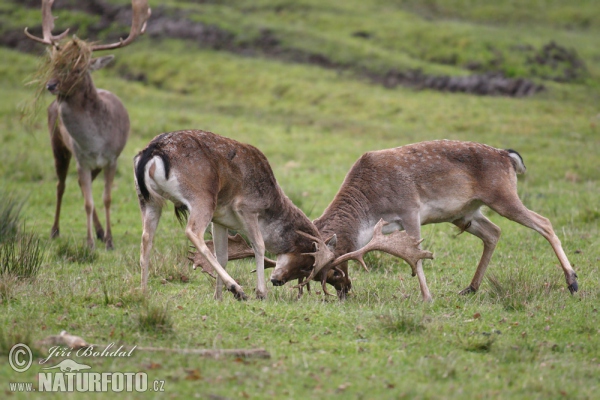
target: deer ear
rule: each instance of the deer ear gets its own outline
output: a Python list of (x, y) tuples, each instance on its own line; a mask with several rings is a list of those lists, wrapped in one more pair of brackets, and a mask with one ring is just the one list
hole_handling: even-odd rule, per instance
[(334, 233), (331, 237), (325, 240), (325, 244), (326, 244), (330, 251), (334, 252), (337, 244), (337, 235), (335, 234)]
[(114, 59), (114, 55), (107, 55), (109, 56), (97, 57), (99, 58), (94, 58), (90, 61), (89, 70), (90, 72), (98, 70), (105, 67), (108, 64)]

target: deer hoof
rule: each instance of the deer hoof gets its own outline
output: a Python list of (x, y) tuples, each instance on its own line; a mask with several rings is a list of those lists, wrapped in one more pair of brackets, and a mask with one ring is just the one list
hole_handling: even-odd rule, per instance
[(113, 243), (112, 238), (107, 238), (105, 243), (106, 249), (107, 250), (114, 250), (114, 246)]
[(475, 293), (477, 292), (477, 289), (473, 288), (470, 284), (470, 286), (463, 290), (458, 293), (461, 295), (465, 295)]
[(266, 300), (267, 296), (266, 294), (261, 293), (257, 292), (256, 295), (256, 299), (259, 300)]
[(50, 237), (51, 239), (55, 239), (59, 237), (60, 236), (58, 228), (52, 228), (51, 230)]
[(233, 293), (235, 299), (241, 301), (243, 300), (244, 301), (248, 299), (247, 296), (239, 286), (237, 287), (236, 287), (232, 285), (228, 290)]
[(576, 280), (573, 283), (568, 286), (568, 288), (571, 294), (573, 294), (578, 291), (578, 284)]
[(101, 227), (100, 229), (96, 230), (97, 239), (104, 241), (105, 239), (104, 235), (104, 231)]

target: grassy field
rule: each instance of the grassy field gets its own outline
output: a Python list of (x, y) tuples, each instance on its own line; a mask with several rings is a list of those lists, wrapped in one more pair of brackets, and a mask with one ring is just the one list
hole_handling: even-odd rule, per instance
[[(147, 35), (126, 49), (115, 51), (115, 65), (94, 74), (96, 85), (116, 93), (127, 106), (132, 122), (130, 139), (122, 155), (112, 197), (114, 251), (85, 251), (85, 212), (73, 163), (67, 182), (59, 240), (49, 240), (55, 204), (55, 177), (44, 108), (53, 98), (47, 93), (31, 123), (25, 124), (19, 111), (32, 100), (34, 90), (24, 85), (37, 67), (37, 55), (0, 46), (0, 212), (13, 200), (22, 205), (19, 219), (1, 217), (38, 241), (43, 262), (39, 271), (29, 278), (0, 274), (0, 393), (8, 398), (28, 398), (34, 395), (10, 392), (8, 382), (32, 382), (36, 385), (40, 364), (19, 375), (6, 362), (12, 344), (30, 343), (37, 358), (46, 356), (38, 341), (64, 329), (93, 343), (148, 347), (219, 349), (264, 348), (272, 355), (269, 359), (225, 357), (218, 359), (137, 350), (128, 358), (70, 357), (98, 372), (146, 372), (151, 380), (164, 380), (164, 392), (108, 394), (120, 398), (147, 397), (227, 399), (242, 398), (540, 398), (595, 398), (600, 388), (600, 320), (598, 313), (600, 294), (600, 49), (598, 45), (600, 6), (593, 0), (539, 0), (526, 7), (513, 1), (437, 0), (423, 1), (253, 1), (198, 2), (171, 0), (154, 6), (156, 15), (182, 9), (189, 20), (215, 26), (231, 35), (227, 46)], [(157, 234), (147, 297), (141, 295), (138, 263), (141, 223), (132, 176), (132, 157), (158, 133), (187, 128), (205, 129), (256, 146), (266, 154), (284, 191), (310, 218), (317, 218), (332, 199), (350, 166), (363, 152), (432, 139), (470, 140), (520, 151), (529, 170), (519, 178), (519, 194), (526, 206), (550, 219), (579, 278), (580, 291), (571, 297), (551, 246), (538, 234), (488, 211), (489, 218), (502, 228), (502, 237), (479, 293), (465, 297), (456, 294), (470, 282), (482, 249), (481, 241), (446, 224), (423, 227), (424, 247), (435, 253), (435, 260), (423, 263), (434, 303), (422, 304), (417, 281), (406, 264), (383, 254), (369, 254), (370, 274), (351, 264), (352, 292), (343, 304), (314, 290), (299, 300), (290, 285), (269, 288), (268, 300), (237, 302), (229, 294), (220, 303), (212, 300), (214, 281), (192, 268), (186, 258), (189, 244), (169, 205)], [(446, 76), (494, 72), (543, 84), (547, 90), (526, 98), (469, 95), (403, 87), (387, 88), (369, 77), (394, 69)], [(0, 34), (40, 24), (39, 10), (7, 1), (0, 6)], [(585, 66), (565, 75), (568, 64), (532, 64), (529, 60), (551, 41), (574, 53)], [(85, 13), (58, 10), (57, 30), (77, 23), (82, 37), (99, 18)], [(252, 261), (228, 263), (230, 273), (250, 295), (256, 283)], [(278, 39), (278, 53), (250, 46), (266, 32)], [(37, 398), (77, 398), (79, 394), (38, 394)], [(100, 183), (94, 185), (96, 206), (102, 212)], [(306, 54), (324, 56), (329, 63), (312, 63)]]

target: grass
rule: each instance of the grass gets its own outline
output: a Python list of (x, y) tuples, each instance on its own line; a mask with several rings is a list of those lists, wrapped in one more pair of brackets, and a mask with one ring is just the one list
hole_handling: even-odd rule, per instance
[[(0, 47), (0, 188), (26, 202), (12, 206), (27, 223), (27, 230), (37, 235), (45, 257), (34, 279), (0, 278), (0, 352), (5, 355), (19, 340), (31, 344), (64, 330), (97, 344), (120, 343), (128, 346), (213, 349), (266, 348), (271, 359), (208, 358), (137, 351), (129, 358), (73, 357), (96, 372), (147, 372), (151, 380), (165, 380), (165, 396), (212, 398), (595, 398), (600, 362), (598, 303), (600, 292), (599, 201), (600, 139), (597, 19), (577, 23), (576, 7), (593, 16), (597, 9), (594, 2), (539, 1), (527, 8), (507, 0), (493, 3), (469, 1), (387, 2), (280, 1), (201, 3), (170, 0), (164, 5), (186, 8), (190, 17), (230, 30), (241, 41), (259, 35), (261, 28), (270, 28), (285, 46), (322, 54), (353, 67), (342, 71), (260, 56), (250, 57), (175, 40), (154, 41), (147, 37), (116, 53), (114, 66), (94, 74), (96, 84), (117, 94), (128, 107), (132, 123), (130, 139), (121, 157), (113, 192), (112, 216), (115, 251), (85, 249), (85, 213), (73, 162), (64, 196), (60, 240), (48, 239), (54, 215), (56, 182), (43, 109), (26, 128), (20, 120), (19, 107), (33, 97), (33, 90), (23, 85), (36, 69), (37, 57)], [(406, 265), (382, 253), (367, 256), (371, 274), (352, 264), (353, 290), (345, 303), (320, 295), (318, 287), (298, 300), (291, 286), (270, 287), (267, 301), (236, 302), (229, 294), (220, 303), (213, 300), (214, 280), (191, 268), (186, 258), (189, 244), (168, 206), (156, 236), (147, 295), (140, 292), (139, 249), (142, 227), (132, 176), (131, 158), (160, 132), (187, 128), (202, 128), (257, 146), (267, 155), (282, 189), (312, 218), (318, 217), (333, 197), (351, 165), (363, 152), (425, 140), (445, 138), (476, 141), (520, 151), (529, 170), (519, 178), (519, 193), (527, 207), (549, 218), (579, 276), (580, 291), (571, 297), (550, 245), (538, 234), (486, 210), (488, 217), (502, 229), (502, 236), (479, 292), (465, 297), (456, 294), (469, 284), (482, 251), (481, 241), (446, 224), (423, 227), (424, 246), (437, 257), (423, 265), (434, 302), (422, 305), (417, 282)], [(544, 83), (548, 90), (531, 98), (480, 97), (397, 88), (389, 90), (361, 77), (361, 67), (381, 72), (391, 68), (420, 68), (429, 73), (467, 74), (464, 62), (490, 60), (489, 44), (505, 54), (500, 68)], [(537, 49), (553, 40), (577, 51), (588, 69), (584, 79), (565, 84), (544, 79), (523, 68), (525, 56), (510, 51), (511, 46), (528, 43)], [(40, 13), (11, 2), (0, 5), (2, 30), (37, 25)], [(227, 269), (250, 295), (257, 282), (252, 261), (229, 262)], [(0, 388), (7, 391), (7, 382), (37, 382), (38, 365), (19, 375), (5, 363), (0, 366)], [(91, 16), (61, 11), (56, 32), (71, 22), (93, 23)], [(145, 74), (148, 83), (123, 80), (123, 70)], [(11, 210), (0, 222), (18, 230), (22, 223)], [(93, 185), (98, 214), (102, 215), (102, 185)], [(351, 35), (359, 30), (370, 32), (370, 40)], [(443, 62), (456, 52), (454, 64)], [(44, 95), (41, 102), (50, 103), (52, 96)]]

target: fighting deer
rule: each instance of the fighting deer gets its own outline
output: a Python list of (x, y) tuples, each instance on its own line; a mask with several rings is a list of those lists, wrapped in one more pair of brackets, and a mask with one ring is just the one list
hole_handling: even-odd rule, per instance
[[(117, 160), (127, 141), (130, 125), (128, 113), (119, 98), (110, 92), (95, 87), (90, 73), (105, 66), (113, 59), (112, 55), (96, 58), (91, 57), (92, 52), (120, 48), (132, 43), (145, 30), (146, 22), (151, 13), (146, 0), (132, 0), (133, 17), (129, 35), (126, 39), (110, 44), (89, 44), (73, 36), (72, 40), (62, 41), (68, 34), (68, 29), (58, 35), (53, 35), (54, 21), (51, 10), (54, 0), (42, 0), (42, 38), (34, 36), (25, 27), (25, 34), (34, 41), (50, 46), (49, 57), (50, 78), (46, 83), (46, 89), (57, 97), (48, 108), (48, 128), (50, 133), (56, 172), (58, 179), (56, 196), (57, 200), (54, 221), (51, 231), (51, 238), (59, 237), (59, 220), (67, 173), (72, 155), (75, 155), (79, 185), (83, 194), (87, 225), (87, 245), (91, 248), (95, 247), (92, 227), (92, 223), (98, 238), (104, 241), (107, 249), (113, 248), (110, 218), (111, 194), (112, 183), (116, 172)], [(92, 182), (103, 169), (105, 183), (103, 197), (106, 219), (106, 231), (103, 230), (95, 209), (92, 194)]]
[[(223, 285), (238, 299), (245, 299), (246, 295), (241, 287), (225, 270), (228, 259), (228, 230), (238, 231), (246, 235), (251, 243), (256, 261), (257, 281), (256, 296), (263, 300), (267, 294), (264, 276), (265, 249), (277, 255), (276, 264), (280, 268), (294, 270), (302, 266), (310, 279), (334, 259), (331, 249), (335, 244), (335, 234), (323, 241), (317, 229), (304, 213), (291, 202), (277, 183), (267, 159), (256, 147), (208, 132), (197, 130), (185, 130), (161, 134), (156, 137), (134, 159), (134, 175), (142, 217), (143, 228), (140, 259), (142, 290), (147, 290), (149, 258), (155, 234), (163, 207), (168, 200), (174, 203), (176, 214), (181, 222), (187, 218), (186, 235), (217, 275), (215, 298), (220, 299)], [(412, 265), (417, 263), (414, 254), (421, 255), (416, 240), (405, 236), (402, 242), (398, 241), (396, 252), (402, 253), (405, 249)], [(214, 255), (203, 240), (204, 233), (211, 221), (214, 246)]]
[[(449, 222), (481, 239), (483, 243), (483, 253), (471, 283), (461, 294), (473, 293), (478, 290), (500, 236), (500, 229), (483, 215), (481, 207), (485, 205), (505, 217), (540, 233), (551, 245), (563, 269), (570, 293), (578, 291), (577, 277), (548, 219), (527, 209), (517, 195), (517, 175), (526, 171), (522, 157), (515, 151), (498, 149), (478, 143), (442, 140), (418, 143), (390, 149), (366, 153), (354, 164), (332, 202), (314, 223), (322, 236), (337, 234), (337, 243), (334, 251), (336, 256), (356, 250), (368, 242), (378, 221), (382, 219), (389, 223), (383, 229), (384, 234), (394, 230), (405, 230), (412, 238), (419, 239), (421, 225), (444, 222)], [(337, 285), (347, 285), (347, 266), (344, 259), (339, 259), (320, 270), (321, 279)], [(305, 274), (299, 265), (294, 269), (278, 264), (270, 277), (275, 286)], [(417, 276), (424, 301), (431, 301), (431, 295), (426, 282), (421, 259), (412, 267), (412, 274)], [(338, 265), (343, 274), (332, 274), (331, 268)]]

